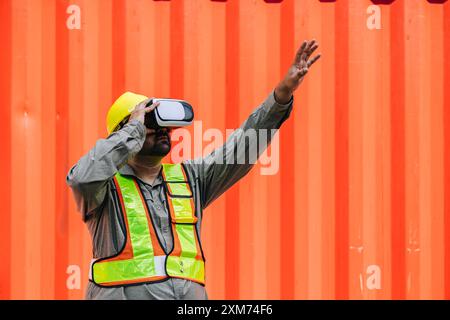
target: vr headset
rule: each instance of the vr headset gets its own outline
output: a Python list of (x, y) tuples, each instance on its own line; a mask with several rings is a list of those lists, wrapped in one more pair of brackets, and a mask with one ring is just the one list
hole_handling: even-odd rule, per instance
[(154, 98), (147, 104), (150, 105), (156, 102), (159, 102), (159, 105), (150, 113), (146, 114), (145, 123), (146, 127), (151, 128), (172, 127), (174, 128), (187, 126), (191, 124), (193, 120), (194, 116), (194, 112), (192, 106), (187, 102), (183, 100), (173, 99), (160, 99)]

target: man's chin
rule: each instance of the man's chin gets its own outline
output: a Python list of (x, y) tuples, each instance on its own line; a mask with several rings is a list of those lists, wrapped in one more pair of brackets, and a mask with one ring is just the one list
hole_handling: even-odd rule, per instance
[(171, 146), (170, 142), (166, 141), (159, 141), (155, 146), (156, 151), (161, 155), (166, 155), (170, 152), (171, 148)]

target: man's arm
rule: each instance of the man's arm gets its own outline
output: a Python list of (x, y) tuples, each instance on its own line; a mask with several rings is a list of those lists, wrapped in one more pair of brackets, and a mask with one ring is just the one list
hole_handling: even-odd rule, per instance
[[(293, 96), (287, 104), (281, 104), (276, 101), (273, 89), (264, 102), (257, 108), (252, 113), (249, 117), (240, 127), (231, 134), (224, 145), (203, 158), (185, 161), (185, 165), (196, 171), (199, 178), (202, 208), (206, 208), (207, 206), (248, 173), (254, 165), (255, 161), (266, 148), (270, 142), (273, 134), (289, 116), (293, 103)], [(261, 143), (260, 138), (266, 139), (265, 143)], [(266, 131), (258, 131), (261, 129), (266, 129)]]
[[(292, 109), (294, 92), (303, 80), (311, 65), (321, 57), (319, 55), (310, 60), (311, 55), (317, 48), (318, 44), (314, 40), (304, 42), (297, 52), (296, 56), (285, 77), (269, 95), (266, 99), (232, 135), (228, 138), (226, 143), (204, 158), (186, 161), (185, 166), (191, 166), (192, 170), (197, 172), (202, 196), (201, 202), (203, 208), (205, 208), (250, 171), (254, 164), (251, 160), (259, 157), (269, 144), (275, 132), (289, 116)], [(259, 135), (259, 129), (266, 129), (267, 134)], [(261, 143), (260, 138), (265, 138), (267, 143)], [(252, 129), (256, 134), (251, 134)]]
[(147, 105), (151, 98), (145, 100), (137, 105), (131, 114), (128, 123), (121, 129), (113, 133), (105, 139), (98, 140), (93, 148), (76, 163), (70, 170), (66, 178), (67, 183), (72, 189), (78, 209), (82, 214), (84, 220), (96, 210), (104, 201), (109, 181), (128, 160), (130, 158), (140, 151), (144, 143), (146, 134), (146, 129), (144, 124), (145, 118), (145, 114), (152, 111), (158, 104)]
[(145, 126), (138, 121), (134, 120), (125, 125), (122, 129), (112, 134), (107, 138), (98, 140), (93, 148), (76, 163), (70, 170), (66, 178), (67, 183), (72, 189), (78, 209), (82, 215), (84, 220), (91, 214), (102, 204), (106, 194), (108, 182), (128, 160), (141, 149), (145, 139)]

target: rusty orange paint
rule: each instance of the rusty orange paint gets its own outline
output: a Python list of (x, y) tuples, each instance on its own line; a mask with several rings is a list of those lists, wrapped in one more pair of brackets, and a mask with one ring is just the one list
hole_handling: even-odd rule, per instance
[[(303, 39), (317, 38), (323, 56), (295, 95), (294, 110), (280, 132), (279, 169), (276, 175), (261, 176), (259, 166), (206, 210), (202, 233), (206, 262), (207, 287), (210, 298), (258, 299), (450, 299), (450, 92), (450, 2), (435, 5), (423, 0), (398, 0), (381, 7), (381, 30), (369, 30), (366, 25), (371, 0), (305, 1), (284, 0), (279, 3), (244, 0), (212, 1), (76, 0), (0, 0), (0, 91), (2, 98), (0, 135), (2, 179), (0, 189), (3, 213), (0, 229), (0, 299), (72, 299), (83, 298), (91, 255), (90, 238), (64, 180), (69, 169), (98, 139), (106, 136), (104, 119), (110, 103), (126, 89), (152, 96), (180, 98), (192, 102), (203, 128), (235, 129), (281, 80)], [(69, 30), (66, 26), (68, 5), (75, 4), (81, 8), (81, 30)], [(80, 267), (81, 287), (70, 288), (69, 266)], [(381, 271), (380, 287), (374, 287), (373, 270)], [(198, 156), (201, 150), (194, 150), (191, 156)]]
[(349, 4), (347, 0), (336, 5), (335, 14), (335, 28), (336, 32), (335, 41), (335, 82), (334, 86), (335, 94), (335, 131), (334, 135), (335, 141), (335, 209), (335, 275), (335, 299), (349, 299), (349, 186), (349, 93), (349, 24)]
[[(450, 90), (444, 90), (444, 104), (443, 117), (442, 119), (444, 127), (444, 204), (444, 263), (444, 285), (445, 299), (450, 299), (450, 149), (446, 146), (450, 146)], [(444, 7), (444, 34), (443, 41), (444, 49), (443, 56), (448, 57), (450, 53), (450, 42), (445, 40), (450, 36), (450, 5), (448, 2)], [(449, 59), (444, 59), (444, 76), (443, 87), (447, 89), (450, 85), (450, 63)]]
[[(12, 56), (12, 16), (11, 18), (12, 5), (10, 0), (0, 2), (0, 35), (3, 40), (5, 48), (0, 51), (0, 68), (2, 71), (0, 74), (0, 92), (3, 94), (4, 104), (0, 109), (0, 117), (3, 119), (8, 119), (0, 129), (2, 154), (11, 155), (11, 123), (9, 120), (11, 116), (11, 104), (12, 100), (11, 93), (11, 80), (12, 68), (11, 64)], [(2, 216), (2, 223), (0, 227), (0, 251), (4, 258), (5, 263), (0, 266), (0, 273), (2, 276), (0, 286), (0, 299), (7, 299), (10, 297), (11, 287), (11, 265), (10, 260), (12, 247), (11, 242), (11, 183), (11, 157), (7, 156), (0, 157), (0, 164), (4, 171), (4, 181), (0, 186), (0, 190), (1, 198), (4, 209)]]

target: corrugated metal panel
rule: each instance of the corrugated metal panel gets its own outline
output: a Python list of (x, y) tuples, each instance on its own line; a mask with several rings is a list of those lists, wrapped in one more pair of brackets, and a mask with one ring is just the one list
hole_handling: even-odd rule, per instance
[[(2, 220), (0, 227), (0, 298), (66, 299), (83, 298), (91, 251), (90, 240), (64, 179), (68, 170), (105, 132), (104, 118), (111, 101), (126, 89), (154, 96), (182, 98), (192, 102), (204, 128), (236, 128), (281, 79), (292, 60), (297, 47), (304, 38), (318, 38), (323, 56), (296, 94), (295, 111), (280, 132), (280, 170), (276, 175), (262, 176), (258, 166), (205, 212), (203, 235), (207, 266), (207, 285), (210, 298), (270, 298), (323, 299), (450, 298), (450, 40), (450, 3), (432, 4), (425, 0), (399, 0), (381, 7), (382, 29), (370, 31), (366, 25), (370, 0), (339, 0), (333, 3), (315, 0), (283, 1), (279, 4), (256, 0), (233, 1), (67, 0), (0, 0), (0, 90), (2, 98), (1, 116)], [(69, 30), (66, 26), (71, 3), (81, 8), (81, 30)], [(81, 288), (66, 274), (70, 265), (81, 268)], [(372, 273), (382, 275), (379, 288)]]

